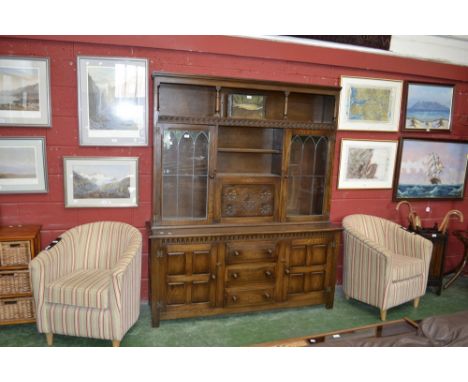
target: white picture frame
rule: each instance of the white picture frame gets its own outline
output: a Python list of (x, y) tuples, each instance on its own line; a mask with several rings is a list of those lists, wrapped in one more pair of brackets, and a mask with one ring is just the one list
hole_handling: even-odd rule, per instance
[(393, 80), (375, 79), (341, 76), (341, 90), (338, 121), (338, 130), (369, 131), (396, 132), (399, 128), (402, 97), (403, 81)]
[(0, 139), (0, 193), (48, 193), (48, 188), (46, 150), (45, 137), (6, 137)]
[(63, 157), (64, 173), (65, 208), (128, 207), (138, 207), (138, 157)]
[(89, 57), (80, 56), (77, 58), (78, 86), (79, 126), (80, 146), (146, 146), (148, 142), (148, 61), (144, 59), (103, 57)]
[(51, 127), (51, 114), (49, 62), (49, 58), (29, 57), (0, 56), (0, 126), (14, 126), (47, 127)]
[(340, 164), (337, 189), (391, 189), (393, 183), (396, 159), (397, 155), (398, 141), (384, 140), (380, 141), (349, 139), (342, 139), (341, 144)]

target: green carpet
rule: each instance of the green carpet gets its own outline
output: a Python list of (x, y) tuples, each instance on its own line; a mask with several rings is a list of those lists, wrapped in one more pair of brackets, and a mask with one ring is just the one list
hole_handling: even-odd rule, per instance
[[(341, 287), (336, 290), (334, 309), (328, 310), (320, 306), (244, 314), (236, 314), (216, 317), (162, 321), (159, 328), (151, 328), (150, 311), (148, 304), (142, 304), (139, 321), (128, 331), (120, 346), (135, 347), (146, 347), (150, 346), (171, 347), (245, 346), (270, 341), (295, 337), (379, 322), (379, 310), (354, 300), (345, 300)], [(449, 289), (443, 291), (439, 297), (429, 288), (425, 296), (421, 299), (419, 308), (415, 309), (410, 302), (389, 310), (387, 320), (399, 319), (405, 316), (415, 320), (435, 315), (457, 312), (468, 309), (468, 277), (458, 279)], [(45, 336), (37, 332), (34, 324), (0, 326), (0, 346), (31, 347), (46, 346)], [(93, 347), (112, 346), (110, 341), (54, 335), (54, 346)]]

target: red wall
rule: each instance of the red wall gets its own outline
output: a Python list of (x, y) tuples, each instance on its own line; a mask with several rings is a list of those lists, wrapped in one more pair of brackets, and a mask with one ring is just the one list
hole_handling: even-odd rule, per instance
[[(142, 280), (142, 299), (148, 299), (147, 255), (148, 251), (145, 224), (151, 217), (151, 191), (152, 133), (149, 147), (80, 147), (78, 143), (78, 124), (76, 55), (148, 58), (150, 72), (162, 71), (338, 86), (341, 75), (347, 75), (406, 80), (456, 83), (452, 134), (338, 132), (333, 174), (331, 216), (333, 222), (340, 223), (344, 216), (354, 213), (365, 213), (381, 216), (406, 225), (406, 209), (396, 212), (391, 190), (336, 190), (339, 159), (339, 150), (342, 138), (380, 139), (397, 139), (401, 136), (462, 139), (468, 139), (468, 67), (451, 65), (382, 55), (223, 36), (34, 36), (14, 37), (0, 37), (0, 55), (50, 57), (52, 108), (52, 128), (0, 127), (0, 136), (46, 136), (49, 188), (48, 194), (22, 194), (0, 195), (0, 225), (36, 223), (43, 225), (42, 240), (43, 246), (64, 231), (79, 224), (99, 220), (116, 220), (129, 223), (140, 229), (144, 236), (144, 266)], [(138, 208), (64, 209), (62, 156), (136, 156), (140, 157), (139, 172), (139, 204)], [(440, 222), (449, 209), (460, 209), (468, 217), (468, 189), (464, 201), (424, 201), (412, 203), (426, 226), (432, 226), (435, 221)], [(446, 267), (453, 267), (459, 260), (464, 248), (455, 238), (450, 236)], [(467, 224), (453, 221), (451, 229), (466, 228)], [(341, 258), (337, 274), (341, 281)], [(153, 118), (150, 106), (150, 133)], [(424, 212), (426, 205), (431, 207), (431, 213)], [(149, 104), (154, 102), (150, 93)]]

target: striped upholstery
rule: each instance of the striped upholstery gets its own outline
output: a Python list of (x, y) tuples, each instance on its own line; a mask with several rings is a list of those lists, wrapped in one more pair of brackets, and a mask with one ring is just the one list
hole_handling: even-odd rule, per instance
[(141, 259), (142, 235), (137, 229), (125, 223), (113, 222), (97, 222), (78, 226), (62, 234), (60, 242), (49, 250), (42, 251), (30, 263), (33, 291), (36, 307), (38, 331), (42, 333), (55, 333), (120, 341), (128, 330), (138, 319), (140, 308)]
[(81, 270), (66, 275), (48, 284), (45, 293), (45, 301), (51, 303), (101, 309), (107, 309), (109, 306), (109, 294), (111, 274), (109, 270), (103, 270), (98, 269), (94, 270)]
[(407, 232), (398, 225), (385, 219), (373, 216), (356, 214), (348, 216), (343, 220), (344, 232), (344, 260), (343, 287), (345, 294), (353, 298), (385, 310), (424, 295), (426, 289), (430, 260), (432, 252), (432, 243), (418, 235)]

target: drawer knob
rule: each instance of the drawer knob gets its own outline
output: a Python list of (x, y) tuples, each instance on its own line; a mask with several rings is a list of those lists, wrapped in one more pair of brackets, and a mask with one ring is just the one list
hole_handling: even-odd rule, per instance
[(233, 252), (234, 257), (235, 256), (239, 256), (240, 254), (240, 252), (236, 250), (236, 251)]
[(267, 277), (271, 277), (272, 276), (272, 272), (270, 270), (266, 270), (268, 271), (265, 271), (265, 276)]
[(270, 248), (271, 249), (267, 249), (267, 254), (270, 256), (274, 255), (273, 254), (273, 250)]
[(290, 274), (290, 270), (287, 268), (285, 268), (284, 272), (287, 276), (288, 275)]
[(211, 278), (212, 280), (216, 280), (216, 274), (212, 273), (214, 274), (211, 274)]
[(239, 276), (239, 274), (235, 272), (231, 274), (231, 276), (233, 279), (237, 279)]
[(238, 298), (236, 295), (233, 295), (231, 298), (234, 303), (237, 302)]
[(265, 299), (270, 300), (271, 298), (271, 294), (267, 292), (266, 291), (263, 295)]

